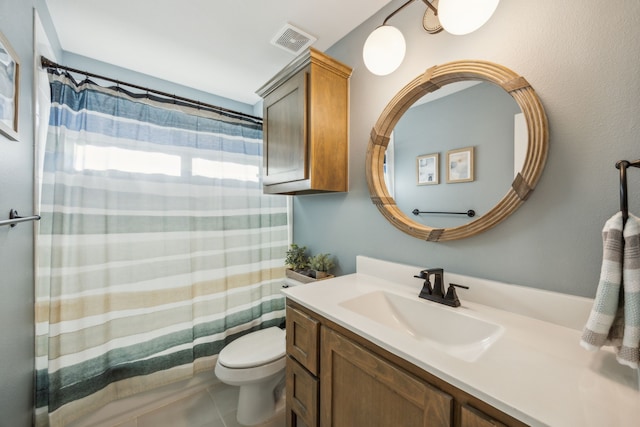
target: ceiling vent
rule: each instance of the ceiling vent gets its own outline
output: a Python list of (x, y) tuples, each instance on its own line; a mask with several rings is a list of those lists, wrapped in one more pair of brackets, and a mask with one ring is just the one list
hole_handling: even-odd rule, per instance
[(271, 44), (279, 47), (293, 54), (298, 54), (311, 45), (318, 39), (301, 30), (287, 23), (271, 40)]

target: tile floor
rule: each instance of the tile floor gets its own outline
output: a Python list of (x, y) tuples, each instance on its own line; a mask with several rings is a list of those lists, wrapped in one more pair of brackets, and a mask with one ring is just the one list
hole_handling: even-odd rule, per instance
[[(236, 419), (236, 412), (238, 397), (238, 388), (219, 383), (203, 391), (143, 415), (137, 418), (116, 427), (240, 427)], [(284, 411), (280, 410), (275, 417), (260, 427), (285, 427)]]
[[(242, 427), (236, 420), (236, 413), (238, 398), (238, 388), (217, 382), (202, 390), (130, 419), (113, 425), (113, 427)], [(284, 399), (278, 406), (278, 411), (274, 417), (258, 427), (285, 427)], [(89, 425), (94, 424), (86, 419), (84, 425), (89, 421)], [(100, 422), (101, 426), (106, 424)]]

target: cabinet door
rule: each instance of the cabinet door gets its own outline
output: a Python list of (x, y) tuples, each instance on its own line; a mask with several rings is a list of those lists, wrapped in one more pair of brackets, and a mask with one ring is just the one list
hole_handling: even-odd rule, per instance
[(505, 425), (483, 413), (474, 408), (464, 404), (461, 408), (461, 427), (505, 427)]
[(304, 367), (314, 375), (318, 375), (318, 358), (319, 360), (318, 347), (320, 323), (306, 314), (287, 305), (286, 312), (286, 352), (295, 359)]
[(264, 101), (264, 172), (263, 181), (264, 185), (268, 185), (308, 179), (307, 115), (307, 107), (306, 103), (308, 74), (306, 69), (297, 73), (266, 97)]
[(287, 357), (286, 374), (286, 414), (288, 427), (317, 427), (318, 423), (318, 399), (319, 387), (317, 378), (313, 376), (307, 371), (291, 357)]
[(451, 426), (453, 402), (452, 397), (404, 371), (343, 336), (327, 328), (321, 327), (321, 387), (320, 406), (322, 427), (352, 427), (356, 426), (379, 427), (401, 426), (406, 427), (438, 427)]

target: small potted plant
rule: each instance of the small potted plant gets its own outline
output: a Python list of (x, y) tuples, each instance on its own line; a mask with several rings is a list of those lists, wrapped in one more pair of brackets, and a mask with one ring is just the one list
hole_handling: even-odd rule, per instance
[(306, 253), (307, 248), (304, 246), (301, 247), (294, 243), (292, 243), (289, 250), (287, 250), (286, 255), (285, 264), (291, 269), (297, 272), (302, 272), (308, 269), (309, 262), (309, 258)]
[(292, 243), (286, 253), (285, 264), (288, 267), (285, 272), (287, 277), (303, 283), (307, 283), (313, 280), (310, 276), (308, 268), (309, 266), (309, 258), (306, 252), (306, 246), (299, 246), (294, 243)]
[(314, 256), (309, 259), (309, 265), (310, 269), (314, 271), (316, 279), (326, 278), (330, 269), (334, 267), (335, 265), (333, 260), (328, 253), (321, 253)]

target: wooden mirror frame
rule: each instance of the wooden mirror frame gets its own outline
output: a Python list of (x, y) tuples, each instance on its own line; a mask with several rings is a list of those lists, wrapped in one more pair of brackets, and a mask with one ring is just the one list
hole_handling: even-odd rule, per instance
[[(461, 239), (473, 236), (492, 228), (513, 213), (529, 196), (538, 182), (547, 159), (549, 134), (546, 114), (536, 93), (524, 77), (501, 65), (485, 61), (455, 61), (427, 69), (425, 73), (417, 77), (396, 94), (383, 111), (371, 132), (366, 155), (366, 177), (372, 201), (389, 222), (402, 231), (419, 239), (436, 242)], [(434, 228), (413, 221), (398, 208), (394, 199), (390, 196), (384, 180), (384, 163), (385, 153), (393, 129), (404, 113), (421, 97), (448, 84), (468, 80), (478, 80), (493, 83), (501, 87), (514, 98), (524, 115), (527, 126), (528, 140), (526, 156), (521, 170), (515, 178), (505, 196), (485, 214), (466, 224), (449, 228)]]

